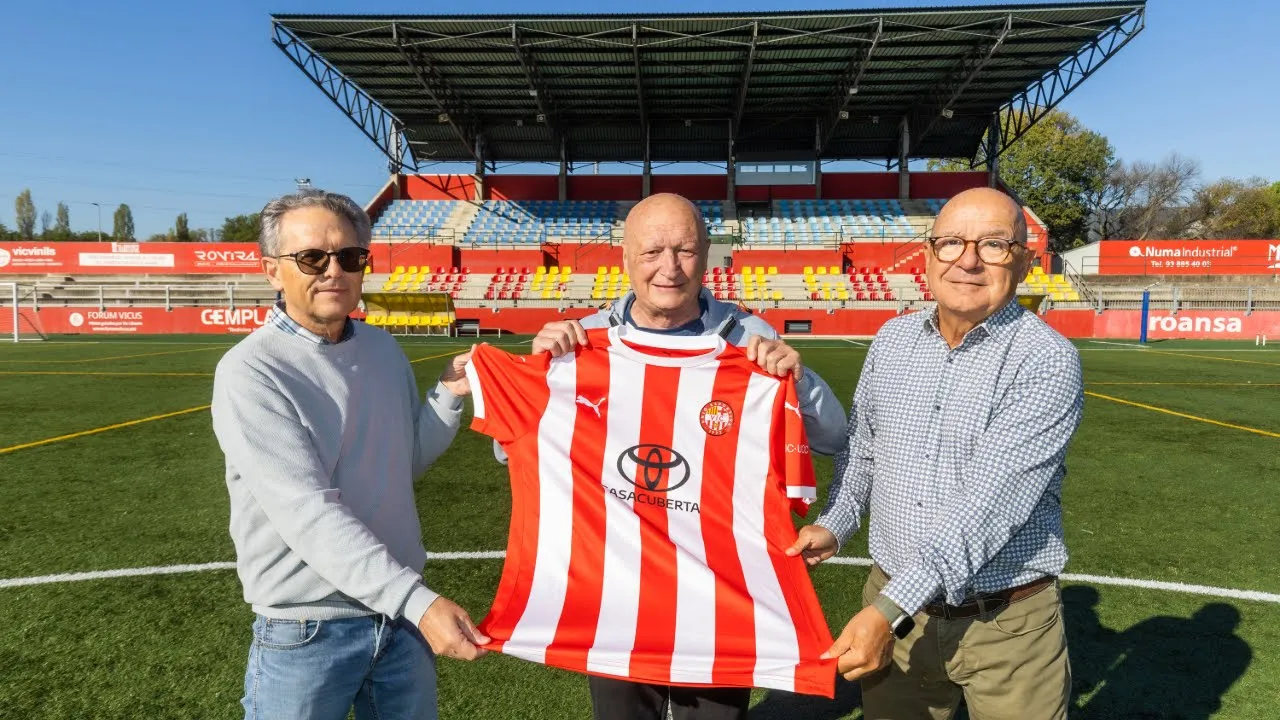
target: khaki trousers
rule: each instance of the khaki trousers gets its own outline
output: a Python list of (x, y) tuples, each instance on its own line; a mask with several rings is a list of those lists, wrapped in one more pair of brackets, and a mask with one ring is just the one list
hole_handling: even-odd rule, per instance
[[(1058, 583), (1054, 583), (1033, 595), (988, 614), (961, 620), (949, 620), (918, 613), (914, 616), (916, 627), (905, 639), (896, 641), (890, 666), (862, 680), (864, 720), (947, 720), (953, 716), (963, 697), (972, 720), (1065, 720), (1071, 692), (1071, 677)], [(875, 598), (889, 579), (878, 566), (872, 569), (863, 593), (864, 608)]]

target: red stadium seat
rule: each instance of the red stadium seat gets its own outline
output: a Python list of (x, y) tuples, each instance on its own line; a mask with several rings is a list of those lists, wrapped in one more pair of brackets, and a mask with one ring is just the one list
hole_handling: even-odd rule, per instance
[(869, 298), (870, 300), (875, 301), (880, 299), (880, 296), (878, 292), (871, 292)]
[(725, 298), (723, 293), (717, 290), (714, 294), (715, 299), (720, 300), (724, 300)]
[(472, 269), (468, 266), (463, 266), (461, 272), (464, 274), (470, 274)]
[(451, 267), (450, 271), (448, 272), (455, 274), (459, 273), (459, 268), (455, 266), (456, 267)]
[(485, 299), (490, 300), (494, 299), (494, 294), (493, 290), (489, 289), (485, 294)]
[(816, 301), (821, 299), (821, 297), (820, 293), (816, 292), (812, 292), (811, 295), (811, 300), (812, 300)]
[(856, 295), (856, 299), (860, 301), (866, 300), (866, 294), (863, 292), (858, 292)]
[(894, 298), (894, 294), (890, 291), (886, 291), (884, 294), (884, 299), (887, 300), (893, 300)]
[(503, 290), (499, 294), (498, 299), (503, 300), (510, 299), (508, 291)]

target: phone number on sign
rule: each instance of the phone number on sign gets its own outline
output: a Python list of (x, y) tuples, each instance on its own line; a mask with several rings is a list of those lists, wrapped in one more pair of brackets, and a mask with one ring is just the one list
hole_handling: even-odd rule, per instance
[(1209, 260), (1174, 260), (1166, 261), (1154, 260), (1149, 262), (1152, 268), (1210, 268), (1213, 262)]

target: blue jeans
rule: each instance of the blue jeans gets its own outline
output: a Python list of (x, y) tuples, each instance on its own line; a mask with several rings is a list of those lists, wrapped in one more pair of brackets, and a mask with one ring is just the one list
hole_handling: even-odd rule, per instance
[(435, 661), (429, 647), (413, 625), (404, 619), (390, 622), (383, 616), (377, 616), (318, 621), (274, 620), (256, 615), (242, 701), (246, 720), (344, 720), (354, 705), (356, 720), (437, 720)]

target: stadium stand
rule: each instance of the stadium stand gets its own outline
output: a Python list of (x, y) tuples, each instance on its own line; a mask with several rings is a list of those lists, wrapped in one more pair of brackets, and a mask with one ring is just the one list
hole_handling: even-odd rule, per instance
[(426, 237), (443, 237), (451, 239), (454, 235), (457, 227), (467, 214), (466, 203), (455, 201), (439, 201), (394, 200), (379, 213), (373, 223), (372, 230), (375, 239)]
[(473, 245), (492, 245), (505, 244), (522, 245), (539, 244), (553, 238), (587, 239), (608, 236), (618, 224), (618, 203), (613, 201), (535, 200), (518, 201), (500, 200), (486, 200), (480, 206), (472, 222), (465, 230), (463, 243)]

